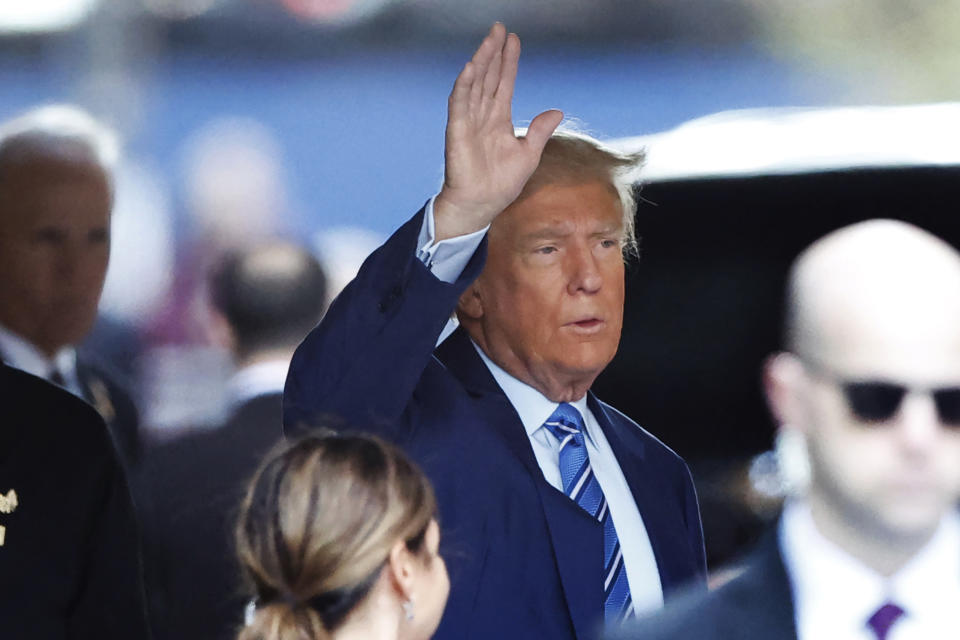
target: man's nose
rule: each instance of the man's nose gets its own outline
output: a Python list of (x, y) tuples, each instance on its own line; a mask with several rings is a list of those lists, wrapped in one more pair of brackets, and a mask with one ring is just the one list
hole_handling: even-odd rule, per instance
[(909, 392), (904, 398), (897, 426), (898, 436), (903, 446), (912, 451), (922, 451), (936, 445), (937, 435), (941, 427), (933, 397), (928, 393)]
[(570, 266), (569, 291), (571, 295), (579, 293), (596, 293), (602, 287), (603, 281), (601, 270), (597, 258), (588, 246), (582, 246), (576, 245), (569, 251)]
[(62, 278), (67, 279), (75, 276), (83, 259), (83, 248), (75, 241), (71, 239), (67, 239), (59, 248), (56, 262), (58, 275)]

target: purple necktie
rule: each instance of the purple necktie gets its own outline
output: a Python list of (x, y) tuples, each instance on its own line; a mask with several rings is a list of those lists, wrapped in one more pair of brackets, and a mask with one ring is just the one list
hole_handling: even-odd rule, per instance
[(905, 611), (896, 604), (886, 603), (879, 608), (867, 621), (867, 625), (872, 629), (878, 640), (885, 640), (890, 629)]

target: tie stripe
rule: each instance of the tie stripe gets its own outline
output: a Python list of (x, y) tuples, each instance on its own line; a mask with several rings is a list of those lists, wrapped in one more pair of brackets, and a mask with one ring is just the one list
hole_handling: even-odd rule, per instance
[(580, 498), (581, 492), (591, 478), (592, 476), (592, 469), (588, 463), (582, 467), (581, 471), (574, 480), (575, 482), (574, 487), (565, 489), (565, 493), (572, 499), (576, 501)]
[(622, 565), (622, 553), (618, 543), (616, 546), (615, 554), (612, 565), (608, 568), (604, 586), (605, 594), (609, 596), (612, 578), (614, 577), (615, 572), (619, 570)]
[(620, 545), (605, 497), (593, 471), (588, 457), (583, 434), (584, 425), (579, 410), (566, 403), (561, 403), (544, 425), (559, 442), (559, 464), (564, 493), (602, 524), (604, 533), (603, 566), (604, 616), (607, 624), (618, 624), (632, 614), (632, 602)]

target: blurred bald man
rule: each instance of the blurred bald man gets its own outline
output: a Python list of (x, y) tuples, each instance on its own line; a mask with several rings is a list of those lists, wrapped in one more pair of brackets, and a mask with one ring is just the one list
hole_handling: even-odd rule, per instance
[(0, 327), (0, 356), (7, 364), (57, 384), (93, 405), (104, 419), (124, 463), (129, 469), (139, 458), (140, 446), (137, 411), (129, 393), (106, 367), (89, 354), (78, 355), (75, 347), (89, 332), (95, 320), (107, 270), (110, 248), (110, 225), (113, 196), (112, 172), (117, 156), (117, 143), (113, 133), (82, 110), (66, 106), (49, 106), (32, 110), (0, 126)]
[(770, 357), (764, 374), (769, 404), (782, 429), (801, 434), (809, 455), (810, 477), (806, 492), (787, 503), (777, 528), (751, 556), (741, 576), (710, 594), (695, 595), (617, 638), (779, 639), (924, 640), (960, 637), (960, 522), (956, 507), (960, 492), (960, 255), (943, 241), (909, 224), (879, 219), (846, 227), (815, 242), (796, 260), (790, 278), (786, 334), (789, 351)]
[(210, 289), (217, 339), (230, 346), (238, 368), (229, 385), (231, 412), (226, 422), (214, 429), (193, 433), (153, 449), (142, 466), (139, 484), (143, 491), (138, 507), (143, 522), (149, 603), (156, 640), (232, 640), (242, 623), (247, 598), (240, 588), (242, 577), (232, 543), (236, 513), (248, 482), (265, 454), (282, 438), (282, 391), (289, 363), (295, 348), (323, 316), (328, 294), (327, 278), (317, 258), (305, 248), (282, 241), (269, 241), (228, 254), (211, 273)]

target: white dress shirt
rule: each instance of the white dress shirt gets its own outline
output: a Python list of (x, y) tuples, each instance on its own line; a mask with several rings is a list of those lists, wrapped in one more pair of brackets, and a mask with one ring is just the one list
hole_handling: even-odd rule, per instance
[(916, 556), (892, 576), (884, 577), (848, 554), (819, 533), (806, 502), (798, 501), (786, 504), (780, 525), (779, 540), (784, 561), (793, 586), (796, 622), (799, 640), (877, 640), (867, 621), (881, 605), (891, 601), (906, 611), (891, 627), (887, 640), (944, 640), (960, 638), (960, 517), (953, 511), (944, 518), (934, 536)]
[[(653, 550), (641, 516), (619, 464), (599, 424), (587, 405), (587, 399), (585, 395), (573, 404), (584, 418), (586, 435), (585, 442), (593, 470), (607, 501), (620, 542), (634, 609), (639, 614), (657, 610), (663, 606), (663, 592)], [(558, 405), (530, 386), (507, 373), (474, 344), (481, 358), (519, 415), (531, 444), (537, 461), (546, 481), (558, 490), (563, 491), (559, 465), (559, 442), (543, 425)], [(434, 242), (433, 202), (433, 198), (427, 204), (424, 221), (419, 238), (417, 256), (440, 279), (451, 283), (458, 277), (479, 245), (487, 229), (439, 242)], [(456, 326), (452, 320), (438, 341), (442, 341)]]
[(59, 372), (65, 382), (64, 387), (76, 396), (84, 398), (77, 371), (77, 361), (75, 348), (69, 346), (62, 348), (51, 358), (47, 357), (41, 350), (25, 339), (0, 325), (0, 349), (4, 362), (8, 365), (49, 381), (52, 377), (55, 370)]
[(279, 358), (254, 363), (238, 369), (231, 377), (227, 384), (227, 396), (231, 411), (251, 399), (263, 395), (283, 392), (289, 365), (289, 359)]

